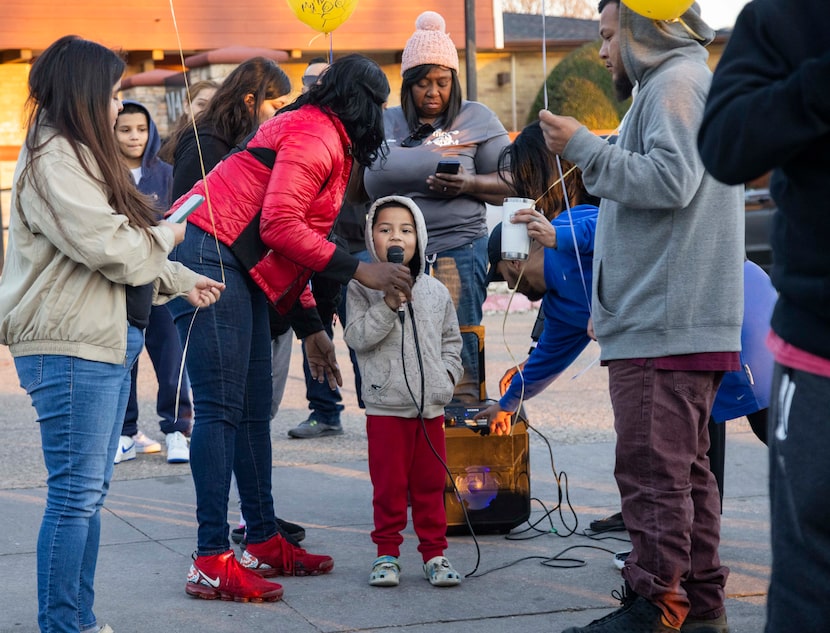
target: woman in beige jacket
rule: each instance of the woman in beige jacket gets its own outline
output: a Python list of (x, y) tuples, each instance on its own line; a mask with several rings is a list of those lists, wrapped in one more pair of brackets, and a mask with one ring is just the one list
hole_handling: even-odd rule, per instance
[(47, 633), (112, 631), (108, 626), (99, 627), (93, 612), (93, 585), (100, 530), (100, 509), (107, 491), (130, 386), (130, 368), (141, 349), (151, 303), (183, 295), (196, 306), (206, 308), (217, 300), (224, 286), (167, 260), (168, 253), (184, 238), (184, 226), (156, 221), (153, 206), (138, 193), (120, 160), (112, 130), (121, 104), (118, 94), (124, 62), (111, 51), (95, 43), (67, 35), (54, 43), (34, 62), (29, 77), (28, 132), (13, 179), (8, 256), (0, 284), (0, 341), (11, 349), (20, 383), (30, 396), (37, 413), (47, 474), (47, 500), (36, 549), (40, 630)]

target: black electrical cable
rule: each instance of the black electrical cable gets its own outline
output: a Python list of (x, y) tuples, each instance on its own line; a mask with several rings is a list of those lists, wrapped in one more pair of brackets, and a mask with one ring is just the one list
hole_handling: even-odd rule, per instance
[[(578, 517), (569, 497), (568, 484), (568, 477), (565, 471), (558, 472), (555, 465), (551, 443), (547, 437), (525, 419), (525, 423), (546, 443), (550, 459), (550, 466), (557, 484), (557, 504), (549, 510), (542, 501), (535, 497), (531, 499), (542, 507), (544, 511), (543, 515), (533, 521), (528, 521), (528, 526), (522, 530), (512, 532), (505, 536), (506, 540), (520, 541), (533, 539), (552, 534), (562, 538), (566, 538), (576, 534), (597, 541), (612, 540), (630, 544), (630, 541), (624, 538), (608, 535), (599, 537), (588, 531), (577, 532), (579, 524)], [(528, 560), (539, 560), (541, 565), (561, 569), (570, 569), (586, 566), (587, 560), (563, 556), (567, 552), (581, 548), (597, 550), (613, 554), (618, 552), (595, 545), (572, 545), (550, 557), (539, 555), (523, 557), (501, 566), (489, 569), (475, 575), (475, 577), (480, 577), (495, 571), (504, 569)], [(558, 530), (555, 526), (552, 518), (557, 512), (562, 523), (567, 528), (563, 531)], [(573, 518), (573, 527), (568, 527), (566, 518)], [(550, 527), (540, 530), (539, 525), (546, 522)]]
[(421, 381), (420, 388), (420, 404), (414, 394), (407, 376), (404, 350), (405, 320), (402, 320), (401, 349), (401, 357), (404, 380), (413, 403), (417, 409), (423, 432), (429, 446), (434, 455), (442, 465), (462, 509), (466, 524), (473, 539), (476, 553), (476, 562), (472, 571), (464, 575), (465, 578), (473, 576), (477, 571), (481, 561), (481, 552), (479, 543), (474, 531), (465, 505), (458, 490), (450, 470), (447, 464), (434, 447), (427, 431), (423, 414), (425, 394), (425, 383), (423, 362), (412, 303), (408, 301), (407, 306), (412, 326), (413, 338)]
[[(434, 455), (441, 463), (449, 479), (461, 507), (468, 530), (473, 539), (476, 553), (476, 562), (472, 571), (465, 574), (465, 578), (480, 577), (495, 571), (505, 569), (527, 560), (540, 560), (540, 564), (550, 567), (565, 569), (578, 568), (588, 564), (585, 560), (562, 556), (567, 552), (581, 548), (598, 550), (614, 555), (616, 551), (593, 545), (573, 545), (552, 556), (529, 556), (520, 558), (508, 564), (477, 573), (481, 562), (481, 548), (473, 528), (465, 505), (448, 466), (434, 447), (427, 432), (423, 414), (425, 394), (424, 369), (413, 305), (409, 301), (406, 305), (410, 318), (413, 338), (421, 381), (420, 388), (420, 399), (415, 396), (406, 371), (405, 352), (405, 325), (406, 321), (403, 311), (399, 311), (401, 326), (401, 357), (404, 380), (411, 399), (417, 410), (425, 437)], [(557, 502), (553, 508), (547, 509), (541, 500), (534, 498), (545, 511), (543, 515), (532, 522), (528, 521), (528, 528), (506, 535), (505, 540), (528, 540), (550, 534), (565, 538), (577, 534), (579, 523), (578, 517), (569, 497), (568, 478), (566, 471), (557, 472), (551, 443), (547, 437), (525, 419), (528, 428), (534, 431), (545, 442), (550, 460), (550, 466), (556, 482)], [(628, 542), (621, 538), (609, 536), (598, 538), (583, 530), (582, 535), (597, 541), (612, 540)], [(560, 531), (554, 525), (552, 516), (557, 513), (565, 531)], [(537, 527), (546, 520), (551, 525), (549, 529), (542, 530)], [(569, 527), (567, 517), (573, 519), (573, 526)], [(530, 536), (520, 536), (528, 532), (537, 532)]]

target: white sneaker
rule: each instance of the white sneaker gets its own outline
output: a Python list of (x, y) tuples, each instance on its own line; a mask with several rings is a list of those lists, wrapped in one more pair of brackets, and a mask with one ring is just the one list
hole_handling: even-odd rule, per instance
[(617, 569), (622, 570), (629, 555), (632, 552), (630, 551), (625, 551), (617, 552), (614, 556), (613, 561), (614, 565)]
[(177, 431), (166, 435), (167, 459), (168, 463), (189, 463), (189, 446), (187, 438), (180, 432)]
[(143, 432), (140, 431), (131, 438), (135, 441), (136, 452), (141, 453), (157, 453), (161, 451), (161, 447), (160, 443), (146, 436)]
[(118, 464), (125, 461), (134, 460), (136, 457), (136, 444), (132, 437), (121, 435), (119, 441), (119, 445), (118, 445), (114, 460), (114, 464)]

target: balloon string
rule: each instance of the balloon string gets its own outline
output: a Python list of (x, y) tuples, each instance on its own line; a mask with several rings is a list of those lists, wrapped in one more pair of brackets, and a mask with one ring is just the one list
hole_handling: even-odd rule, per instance
[[(578, 167), (574, 164), (568, 171), (561, 175), (561, 165), (560, 168), (560, 176), (533, 202), (538, 205), (543, 198), (557, 185), (561, 182)], [(615, 130), (610, 133), (599, 137), (605, 140), (618, 133), (619, 129), (619, 125)], [(563, 184), (563, 191), (565, 188)]]
[[(538, 205), (543, 198), (557, 185), (564, 182), (564, 178), (571, 174), (577, 167), (576, 165), (573, 165), (568, 171), (563, 174), (561, 172), (561, 164), (559, 164), (559, 158), (557, 154), (557, 162), (559, 165), (559, 169), (560, 177), (555, 180), (534, 202), (534, 205)], [(563, 185), (563, 192), (567, 195), (564, 184)]]
[(547, 110), (549, 105), (548, 96), (548, 76), (547, 72), (546, 33), (546, 5), (545, 0), (542, 0), (542, 53), (543, 75), (544, 79), (543, 84), (543, 99), (544, 109)]
[[(208, 183), (206, 179), (206, 171), (200, 139), (192, 107), (192, 101), (189, 82), (186, 70), (183, 73), (187, 101), (190, 106), (190, 122), (195, 136), (201, 176), (204, 184), (205, 198), (219, 261), (221, 280), (224, 284), (226, 280), (222, 256), (217, 234), (216, 226)], [(182, 67), (186, 68), (181, 40), (174, 7), (173, 0), (169, 0), (171, 15), (177, 42), (180, 60)]]
[(690, 35), (696, 40), (700, 42), (704, 42), (707, 40), (695, 31), (680, 17), (665, 21), (672, 23), (677, 23), (681, 25), (686, 31)]
[(592, 368), (600, 362), (600, 355), (597, 353), (595, 357), (583, 368), (577, 373), (571, 377), (571, 380), (576, 380), (580, 378), (585, 374)]
[[(578, 245), (568, 192), (564, 182), (565, 175), (562, 172), (562, 167), (560, 157), (557, 153), (555, 157), (558, 171), (563, 185), (563, 198), (569, 221), (569, 225), (574, 248), (574, 253), (576, 258), (586, 302), (589, 318), (591, 317), (591, 299), (587, 287), (586, 275), (582, 263), (582, 257)], [(574, 169), (572, 168), (568, 173)]]
[[(219, 261), (221, 280), (224, 284), (226, 279), (221, 250), (217, 234), (214, 214), (207, 180), (205, 167), (198, 129), (196, 124), (192, 106), (192, 100), (187, 72), (183, 69), (183, 74), (187, 101), (190, 106), (190, 121), (195, 137), (202, 180), (204, 184), (205, 198)], [(182, 387), (184, 380), (186, 358), (192, 330), (199, 309), (197, 306), (189, 325), (185, 339), (182, 345), (182, 357), (179, 369), (177, 383), (174, 414), (174, 424), (178, 423)], [(174, 7), (173, 0), (169, 0), (170, 10), (178, 47), (179, 56), (182, 68), (186, 69), (181, 39)]]
[[(575, 229), (571, 212), (570, 203), (564, 179), (577, 168), (573, 166), (563, 175), (560, 157), (556, 154), (556, 160), (559, 176), (534, 202), (534, 206), (538, 205), (545, 195), (554, 188), (557, 184), (562, 183), (564, 201), (569, 219), (569, 223), (574, 244), (574, 250), (581, 276), (582, 284), (588, 306), (589, 316), (591, 308), (590, 299), (587, 290), (587, 285), (576, 238)], [(507, 341), (506, 333), (507, 319), (513, 299), (517, 291), (518, 286), (523, 276), (526, 262), (520, 268), (518, 278), (509, 294), (508, 302), (502, 322), (502, 341), (522, 383), (519, 401), (515, 413), (520, 411), (524, 401), (525, 391), (525, 384), (522, 370), (519, 363), (515, 358)], [(547, 56), (546, 41), (546, 2), (542, 0), (542, 43), (543, 85), (543, 96), (544, 110), (549, 108), (548, 89)]]
[[(507, 353), (516, 370), (516, 375), (521, 381), (521, 387), (518, 404), (513, 412), (517, 416), (523, 405), (525, 392), (525, 383), (521, 364), (515, 357), (508, 343), (506, 334), (507, 322), (513, 300), (516, 294), (519, 284), (523, 277), (526, 264), (526, 259), (524, 263), (520, 268), (516, 282), (510, 290), (508, 298), (508, 302), (503, 316), (501, 332), (502, 336), (502, 342)], [(543, 88), (544, 108), (548, 109), (547, 78), (546, 49), (546, 35), (545, 24), (546, 26), (545, 4), (544, 0), (542, 0), (542, 39), (543, 83)], [(539, 201), (556, 183), (553, 183), (534, 203), (534, 207)]]

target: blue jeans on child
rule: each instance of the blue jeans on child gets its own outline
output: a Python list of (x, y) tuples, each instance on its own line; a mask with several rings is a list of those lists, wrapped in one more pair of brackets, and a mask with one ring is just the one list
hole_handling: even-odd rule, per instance
[[(190, 385), (186, 372), (182, 375), (181, 388), (179, 390), (179, 377), (183, 353), (178, 333), (166, 304), (152, 307), (147, 328), (145, 332), (145, 347), (154, 367), (158, 385), (156, 407), (161, 433), (168, 434), (178, 431), (189, 435), (192, 420), (192, 404), (190, 398)], [(132, 369), (131, 391), (121, 435), (132, 436), (138, 433), (138, 403), (137, 390), (138, 362)]]
[(143, 346), (143, 331), (130, 326), (127, 333), (127, 353), (123, 364), (111, 364), (58, 355), (33, 355), (14, 358), (21, 386), (26, 390), (36, 410), (41, 433), (43, 455), (48, 477), (46, 505), (37, 543), (38, 614), (39, 629), (45, 633), (75, 633), (97, 626), (93, 611), (94, 581), (100, 534), (100, 510), (108, 491), (130, 386), (130, 370)]
[(197, 554), (205, 556), (223, 553), (229, 549), (228, 503), (232, 471), (236, 475), (242, 513), (246, 520), (249, 543), (263, 542), (278, 532), (271, 491), (271, 468), (270, 412), (272, 397), (269, 318), (266, 298), (227, 246), (217, 243), (212, 236), (191, 224), (183, 241), (171, 254), (171, 258), (212, 279), (224, 279), (226, 288), (219, 302), (194, 314), (195, 308), (179, 297), (168, 304), (182, 341), (187, 341), (186, 367), (192, 386), (195, 415), (191, 439), (191, 467), (196, 493), (198, 532)]
[[(306, 396), (311, 413), (309, 417), (315, 419), (322, 424), (337, 426), (341, 424), (340, 415), (344, 408), (342, 404), (342, 396), (338, 388), (331, 389), (326, 381), (322, 383), (312, 378), (307, 358), (304, 350), (303, 357), (303, 367), (306, 389)], [(324, 323), (324, 328), (330, 339), (333, 339), (333, 322)]]

